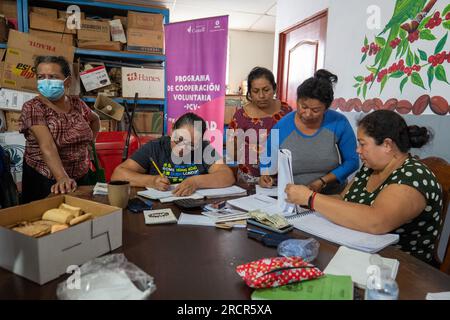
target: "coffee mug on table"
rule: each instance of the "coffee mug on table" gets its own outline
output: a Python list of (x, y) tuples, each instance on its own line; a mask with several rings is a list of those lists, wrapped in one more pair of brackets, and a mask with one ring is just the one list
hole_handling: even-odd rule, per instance
[(130, 183), (127, 181), (119, 181), (115, 180), (117, 181), (110, 181), (108, 184), (108, 195), (109, 203), (113, 206), (123, 208), (127, 207), (130, 195)]

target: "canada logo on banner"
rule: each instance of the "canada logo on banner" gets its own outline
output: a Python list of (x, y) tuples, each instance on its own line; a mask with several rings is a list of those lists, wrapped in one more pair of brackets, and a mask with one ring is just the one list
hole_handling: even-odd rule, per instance
[(165, 26), (166, 69), (168, 112), (167, 116), (168, 124), (168, 133), (170, 134), (172, 125), (182, 114), (192, 112), (203, 118), (208, 124), (208, 135), (216, 137), (210, 140), (214, 148), (221, 153), (223, 141), (224, 119), (225, 100), (227, 47), (228, 35), (228, 16), (216, 17), (172, 23)]

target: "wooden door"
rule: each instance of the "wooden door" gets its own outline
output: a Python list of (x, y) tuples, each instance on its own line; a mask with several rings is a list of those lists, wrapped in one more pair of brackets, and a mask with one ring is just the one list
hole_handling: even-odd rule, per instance
[(324, 11), (280, 33), (278, 65), (278, 75), (277, 79), (278, 87), (277, 94), (280, 99), (287, 102), (291, 107), (296, 108), (296, 92), (297, 88), (303, 81), (312, 76), (317, 69), (323, 68), (324, 62), (328, 11)]

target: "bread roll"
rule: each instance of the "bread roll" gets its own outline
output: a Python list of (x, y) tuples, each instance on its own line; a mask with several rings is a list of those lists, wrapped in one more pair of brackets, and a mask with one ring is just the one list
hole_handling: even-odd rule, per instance
[(82, 213), (82, 209), (80, 208), (68, 205), (69, 204), (62, 203), (59, 207), (59, 209), (65, 210), (71, 213), (76, 217), (80, 216)]
[(75, 216), (71, 213), (68, 211), (64, 210), (57, 208), (59, 209), (52, 209), (48, 210), (43, 214), (42, 219), (44, 220), (48, 220), (57, 222), (62, 224), (66, 224), (70, 222)]
[(82, 222), (92, 218), (92, 215), (88, 213), (87, 213), (83, 215), (82, 215), (71, 220), (70, 220), (69, 224), (72, 226), (74, 225)]
[(55, 233), (56, 232), (61, 231), (68, 228), (69, 226), (66, 224), (56, 224), (58, 225), (53, 225), (51, 228), (51, 233)]
[(41, 224), (39, 225), (28, 224), (28, 225), (13, 228), (15, 231), (19, 232), (28, 236), (34, 237), (36, 238), (47, 234), (51, 232), (51, 227), (46, 225)]

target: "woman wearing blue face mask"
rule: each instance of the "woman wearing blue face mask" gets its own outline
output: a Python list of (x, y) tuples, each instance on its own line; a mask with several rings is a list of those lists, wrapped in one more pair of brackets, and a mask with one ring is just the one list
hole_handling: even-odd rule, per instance
[(37, 87), (40, 94), (23, 105), (20, 121), (20, 131), (26, 137), (26, 145), (23, 166), (22, 191), (23, 202), (25, 203), (43, 198), (52, 192), (57, 194), (75, 191), (77, 184), (82, 184), (90, 165), (88, 147), (95, 139), (100, 127), (99, 117), (77, 96), (69, 96), (64, 93), (71, 83), (71, 74), (69, 65), (65, 57), (47, 56), (38, 56), (35, 61)]

